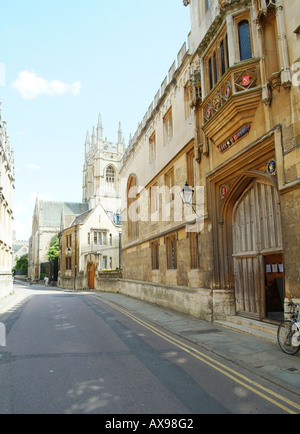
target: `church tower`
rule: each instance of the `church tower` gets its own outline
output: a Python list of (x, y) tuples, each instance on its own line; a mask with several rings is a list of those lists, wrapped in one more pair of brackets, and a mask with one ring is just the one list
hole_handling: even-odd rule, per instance
[(112, 219), (120, 214), (121, 206), (119, 172), (125, 149), (125, 145), (122, 131), (121, 122), (119, 122), (118, 135), (117, 143), (109, 142), (103, 135), (103, 126), (101, 114), (99, 114), (97, 128), (92, 127), (91, 141), (88, 130), (85, 143), (85, 157), (83, 169), (83, 202), (89, 204), (89, 209), (94, 209), (100, 202)]

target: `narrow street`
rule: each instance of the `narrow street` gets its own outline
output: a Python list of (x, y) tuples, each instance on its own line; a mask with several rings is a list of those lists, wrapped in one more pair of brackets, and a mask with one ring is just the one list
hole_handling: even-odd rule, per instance
[(271, 414), (300, 413), (299, 397), (287, 391), (281, 390), (275, 385), (246, 371), (229, 361), (218, 357), (182, 338), (172, 334), (151, 322), (144, 319), (139, 312), (134, 312), (102, 298), (101, 294), (77, 293), (37, 286), (28, 287), (15, 285), (15, 289), (23, 295), (23, 300), (6, 311), (0, 311), (0, 321), (6, 325), (6, 347), (0, 348), (0, 414), (105, 414), (109, 415), (132, 414), (188, 415), (199, 414)]

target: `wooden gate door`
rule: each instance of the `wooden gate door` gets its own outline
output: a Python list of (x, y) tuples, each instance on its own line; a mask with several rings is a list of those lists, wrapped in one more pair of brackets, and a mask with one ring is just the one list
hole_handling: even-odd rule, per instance
[(261, 319), (266, 316), (265, 281), (265, 263), (264, 256), (277, 252), (282, 252), (282, 240), (279, 195), (275, 187), (267, 182), (255, 180), (251, 183), (238, 200), (234, 207), (233, 214), (233, 250), (235, 281), (236, 305), (237, 314), (244, 315), (257, 319)]
[(88, 273), (89, 289), (95, 289), (95, 264), (93, 263), (91, 263), (88, 268)]

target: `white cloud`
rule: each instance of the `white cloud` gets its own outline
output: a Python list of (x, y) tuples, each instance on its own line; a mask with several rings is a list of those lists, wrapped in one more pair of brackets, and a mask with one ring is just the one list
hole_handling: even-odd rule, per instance
[(39, 171), (42, 169), (39, 166), (31, 163), (27, 164), (26, 163), (26, 168), (30, 171)]
[(12, 87), (16, 89), (24, 99), (34, 99), (40, 95), (47, 95), (49, 96), (62, 95), (66, 93), (70, 93), (76, 96), (78, 95), (82, 86), (80, 82), (75, 82), (70, 85), (65, 83), (58, 80), (53, 80), (49, 81), (41, 77), (37, 76), (33, 70), (32, 72), (25, 70), (20, 73), (17, 79), (13, 82)]
[(13, 229), (16, 233), (16, 238), (19, 240), (25, 240), (29, 239), (30, 235), (30, 228), (29, 224), (25, 225), (23, 222), (16, 220), (14, 220), (13, 225)]
[(22, 214), (26, 212), (27, 212), (27, 208), (26, 208), (22, 205), (14, 205), (13, 210), (14, 216)]

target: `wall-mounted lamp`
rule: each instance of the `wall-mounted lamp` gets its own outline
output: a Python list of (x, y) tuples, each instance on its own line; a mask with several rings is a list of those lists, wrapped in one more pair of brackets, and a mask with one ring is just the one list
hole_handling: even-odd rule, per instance
[(191, 206), (194, 212), (198, 217), (199, 218), (201, 218), (203, 216), (198, 214), (195, 208), (196, 206), (200, 206), (197, 204), (192, 202), (193, 197), (195, 192), (193, 188), (191, 188), (188, 184), (188, 182), (187, 181), (184, 187), (179, 194), (180, 194), (183, 204)]

